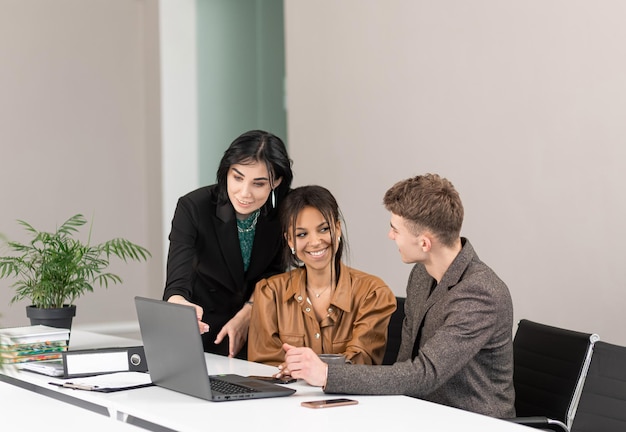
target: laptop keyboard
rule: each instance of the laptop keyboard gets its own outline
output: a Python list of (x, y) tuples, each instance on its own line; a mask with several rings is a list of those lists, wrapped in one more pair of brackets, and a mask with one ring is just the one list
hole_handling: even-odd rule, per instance
[(217, 378), (212, 377), (210, 378), (211, 388), (213, 391), (217, 391), (223, 394), (241, 394), (259, 392), (259, 390), (253, 388), (224, 381)]

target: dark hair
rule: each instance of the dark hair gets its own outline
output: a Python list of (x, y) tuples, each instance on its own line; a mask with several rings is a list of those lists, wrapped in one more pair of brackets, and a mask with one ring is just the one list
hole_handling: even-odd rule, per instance
[[(330, 226), (331, 245), (331, 249), (334, 256), (334, 267), (336, 270), (335, 283), (339, 281), (340, 263), (344, 248), (348, 249), (347, 240), (347, 232), (342, 214), (336, 200), (329, 190), (323, 187), (315, 185), (297, 187), (290, 192), (280, 206), (280, 217), (282, 232), (286, 235), (291, 234), (292, 238), (296, 239), (296, 221), (299, 213), (306, 207), (312, 207), (318, 210)], [(291, 252), (287, 245), (284, 249), (284, 264), (288, 267), (299, 267), (301, 264)], [(336, 222), (342, 223), (342, 239), (338, 242), (336, 232)], [(338, 243), (337, 253), (335, 253), (335, 245)]]
[[(233, 164), (241, 164), (245, 165), (257, 162), (264, 163), (267, 168), (271, 187), (276, 179), (282, 178), (280, 185), (274, 189), (276, 198), (276, 207), (280, 203), (290, 190), (293, 177), (291, 168), (292, 162), (288, 155), (286, 148), (282, 140), (276, 136), (268, 132), (260, 130), (252, 130), (242, 134), (234, 140), (225, 152), (220, 162), (217, 173), (218, 204), (228, 203), (227, 181), (228, 171)], [(272, 209), (269, 198), (264, 207), (266, 212)]]
[(450, 181), (435, 174), (426, 174), (401, 181), (392, 186), (384, 195), (383, 202), (387, 210), (403, 218), (411, 223), (415, 235), (423, 228), (431, 231), (444, 245), (452, 246), (460, 235), (464, 214), (463, 206), (459, 195)]

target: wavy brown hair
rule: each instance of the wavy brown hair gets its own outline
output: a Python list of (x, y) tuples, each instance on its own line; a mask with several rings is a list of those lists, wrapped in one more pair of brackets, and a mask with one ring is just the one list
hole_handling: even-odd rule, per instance
[[(334, 277), (334, 282), (337, 283), (339, 278), (340, 264), (344, 249), (348, 248), (346, 239), (347, 235), (346, 229), (342, 214), (336, 200), (329, 190), (321, 186), (312, 185), (295, 188), (291, 191), (284, 200), (280, 207), (280, 218), (282, 230), (286, 238), (289, 234), (296, 240), (296, 221), (299, 213), (306, 207), (311, 207), (317, 209), (322, 215), (330, 228), (331, 246), (333, 257), (334, 268), (336, 271)], [(285, 266), (290, 267), (299, 267), (303, 264), (291, 253), (285, 238), (285, 245), (283, 259)], [(338, 241), (336, 230), (337, 221), (342, 225), (342, 238)], [(337, 252), (335, 249), (338, 243)]]

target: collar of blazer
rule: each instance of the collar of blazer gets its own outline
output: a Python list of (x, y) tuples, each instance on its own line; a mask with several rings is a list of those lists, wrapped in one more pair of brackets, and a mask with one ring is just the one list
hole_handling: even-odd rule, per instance
[(476, 256), (473, 248), (469, 241), (465, 238), (461, 238), (462, 248), (456, 257), (449, 266), (435, 290), (436, 291), (440, 288), (445, 287), (446, 291), (450, 289), (454, 286), (459, 283), (473, 258)]
[(216, 204), (216, 217), (224, 223), (232, 222), (235, 223), (236, 216), (234, 208), (230, 202), (222, 204)]
[(238, 238), (236, 224), (236, 215), (233, 207), (229, 202), (224, 204), (216, 206), (215, 217), (212, 221), (217, 239), (229, 272), (235, 282), (236, 291), (240, 291), (244, 289), (245, 283), (245, 277), (242, 258)]
[[(442, 279), (427, 298), (422, 308), (418, 310), (413, 324), (414, 330), (414, 334), (418, 334), (427, 313), (431, 307), (435, 304), (452, 288), (459, 283), (470, 263), (475, 256), (473, 248), (467, 239), (462, 238), (462, 249), (444, 274)], [(419, 338), (414, 342), (413, 353), (414, 358), (419, 350)]]

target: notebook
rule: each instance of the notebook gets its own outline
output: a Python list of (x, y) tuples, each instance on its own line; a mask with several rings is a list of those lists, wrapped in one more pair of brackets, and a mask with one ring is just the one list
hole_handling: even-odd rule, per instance
[(155, 385), (196, 397), (212, 401), (224, 401), (285, 396), (292, 394), (297, 390), (239, 375), (231, 374), (215, 376), (207, 374), (207, 367), (195, 311), (192, 307), (137, 296), (135, 302), (145, 354), (151, 380)]

